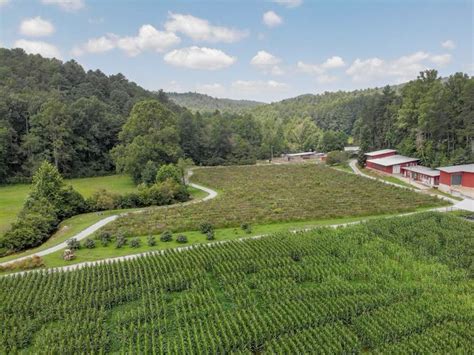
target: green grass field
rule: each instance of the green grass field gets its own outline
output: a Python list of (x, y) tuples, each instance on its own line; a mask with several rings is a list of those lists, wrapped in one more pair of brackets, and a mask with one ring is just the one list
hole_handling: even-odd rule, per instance
[(104, 228), (114, 234), (121, 232), (128, 236), (136, 236), (159, 233), (167, 229), (178, 232), (197, 230), (202, 222), (210, 222), (217, 228), (239, 227), (242, 223), (263, 224), (319, 220), (410, 212), (419, 208), (447, 205), (444, 201), (433, 197), (398, 188), (326, 167), (322, 165), (279, 165), (236, 167), (220, 167), (196, 169), (192, 178), (193, 181), (216, 190), (220, 193), (218, 197), (203, 204), (179, 207), (145, 215), (134, 215), (121, 218)]
[(400, 185), (406, 187), (417, 189), (417, 187), (405, 182), (398, 178), (394, 176), (382, 174), (370, 169), (364, 168), (360, 170), (365, 174), (382, 180)]
[(473, 267), (472, 244), (474, 224), (449, 215), (427, 213), (415, 216), (375, 220), (364, 224), (337, 229), (325, 228), (298, 234), (284, 233), (256, 240), (236, 241), (180, 252), (172, 251), (128, 261), (104, 264), (64, 273), (31, 273), (21, 277), (0, 277), (0, 353), (155, 353), (165, 354), (301, 354), (306, 353), (353, 354), (363, 353), (376, 354), (466, 354), (472, 352), (473, 326)]
[[(30, 185), (26, 184), (17, 184), (15, 185), (8, 185), (0, 186), (0, 235), (4, 233), (15, 220), (17, 215), (20, 211), (29, 192)], [(113, 192), (120, 193), (133, 192), (136, 188), (130, 177), (123, 175), (108, 176), (87, 178), (65, 180), (66, 184), (70, 184), (85, 197), (89, 197), (96, 191), (100, 189), (106, 189)]]

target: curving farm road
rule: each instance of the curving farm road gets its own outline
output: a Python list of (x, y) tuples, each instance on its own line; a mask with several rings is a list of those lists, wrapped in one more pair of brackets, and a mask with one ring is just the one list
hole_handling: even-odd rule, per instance
[[(122, 216), (133, 213), (141, 213), (150, 209), (144, 209), (126, 213), (121, 213), (104, 218), (75, 235), (71, 237), (79, 241), (89, 237), (102, 227)], [(187, 202), (164, 206), (160, 206), (155, 208), (172, 208), (178, 206), (203, 202), (213, 199), (219, 194), (216, 191), (198, 184), (188, 182), (187, 185), (206, 192), (208, 195), (200, 199), (192, 200)], [(35, 253), (0, 263), (0, 266), (5, 266), (9, 264), (30, 258), (34, 255), (43, 256), (54, 253), (67, 247), (67, 240), (54, 246)], [(188, 178), (193, 174), (191, 169), (188, 173)]]

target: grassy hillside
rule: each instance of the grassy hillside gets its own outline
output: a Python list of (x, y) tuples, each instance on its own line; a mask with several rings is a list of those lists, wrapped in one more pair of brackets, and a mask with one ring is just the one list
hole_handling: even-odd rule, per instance
[[(30, 186), (25, 184), (10, 185), (0, 186), (0, 235), (8, 229), (11, 223), (15, 221), (17, 215), (20, 211), (28, 195)], [(66, 184), (70, 184), (85, 197), (89, 197), (96, 191), (100, 189), (106, 189), (112, 192), (121, 193), (131, 192), (136, 188), (130, 177), (122, 175), (111, 176), (84, 178), (65, 180)]]
[(197, 230), (201, 223), (210, 222), (219, 228), (239, 226), (243, 223), (262, 224), (277, 222), (300, 221), (383, 214), (413, 211), (420, 207), (444, 205), (444, 201), (428, 196), (401, 189), (318, 165), (274, 165), (270, 166), (224, 167), (197, 169), (192, 180), (220, 191), (220, 196), (202, 205), (177, 207), (145, 215), (137, 215), (121, 218), (104, 228), (116, 234), (119, 230), (127, 235), (146, 235), (152, 233), (158, 233), (166, 229), (177, 231)]
[[(0, 277), (0, 321), (4, 330), (0, 333), (0, 353), (61, 353), (149, 353), (198, 354), (237, 353), (241, 354), (312, 353), (344, 354), (351, 353), (471, 353), (473, 335), (472, 281), (461, 260), (450, 260), (451, 266), (442, 263), (442, 255), (464, 255), (474, 234), (474, 224), (460, 221), (457, 217), (428, 213), (422, 217), (424, 223), (418, 224), (419, 215), (338, 229), (324, 229), (298, 234), (285, 234), (242, 242), (232, 242), (180, 252), (171, 252), (158, 256), (149, 256), (131, 261), (104, 264), (72, 272), (31, 274), (18, 278)], [(445, 243), (433, 244), (432, 240), (438, 240), (442, 233)], [(423, 255), (425, 251), (435, 258)]]
[(167, 93), (167, 96), (178, 105), (185, 107), (192, 111), (211, 112), (218, 110), (222, 112), (241, 113), (246, 112), (255, 107), (265, 105), (264, 103), (250, 100), (237, 100), (222, 98), (216, 98), (208, 95), (197, 93), (190, 92), (186, 93)]

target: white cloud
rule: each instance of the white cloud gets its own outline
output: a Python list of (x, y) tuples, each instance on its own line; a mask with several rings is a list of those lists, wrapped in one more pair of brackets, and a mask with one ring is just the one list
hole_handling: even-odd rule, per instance
[(451, 55), (432, 55), (426, 52), (419, 51), (409, 55), (400, 57), (394, 60), (388, 61), (375, 57), (363, 60), (358, 58), (353, 63), (345, 72), (356, 82), (368, 82), (380, 79), (385, 80), (393, 79), (399, 83), (407, 81), (419, 74), (419, 72), (431, 68), (430, 62), (434, 63), (439, 66), (447, 64), (451, 59)]
[(222, 69), (230, 66), (236, 62), (236, 58), (228, 55), (222, 51), (217, 49), (193, 46), (191, 47), (183, 48), (174, 50), (168, 53), (164, 56), (164, 60), (169, 64), (175, 66), (193, 69), (214, 70)]
[(322, 68), (327, 69), (331, 69), (343, 67), (345, 66), (345, 63), (341, 57), (337, 56), (332, 56), (334, 57), (329, 58), (322, 64)]
[(266, 73), (270, 73), (274, 75), (281, 75), (285, 73), (278, 65), (281, 61), (281, 59), (263, 50), (261, 50), (252, 58), (250, 64)]
[(84, 7), (84, 3), (83, 0), (41, 0), (42, 3), (48, 5), (55, 5), (66, 11), (75, 11), (80, 9)]
[(447, 40), (443, 42), (442, 41), (441, 45), (443, 48), (451, 50), (456, 48), (456, 45), (454, 41), (450, 40)]
[(300, 6), (303, 2), (303, 0), (272, 0), (272, 2), (277, 3), (281, 5), (283, 5), (287, 7), (292, 8)]
[(6, 5), (11, 1), (9, 0), (0, 0), (0, 7), (2, 7)]
[(84, 44), (73, 49), (72, 54), (78, 56), (87, 53), (100, 53), (109, 51), (115, 48), (118, 48), (124, 51), (131, 56), (135, 56), (146, 50), (153, 50), (157, 52), (163, 52), (176, 44), (180, 43), (180, 38), (173, 33), (169, 32), (158, 31), (151, 25), (143, 25), (139, 30), (137, 36), (132, 36), (120, 37), (114, 34), (109, 34), (96, 38), (90, 39)]
[(225, 27), (212, 25), (206, 20), (190, 15), (169, 13), (169, 19), (165, 24), (166, 31), (182, 33), (196, 41), (219, 42), (231, 43), (236, 42), (247, 36), (248, 36), (248, 31), (244, 31)]
[(15, 41), (13, 48), (20, 48), (24, 49), (26, 53), (31, 54), (39, 54), (44, 57), (61, 59), (61, 55), (59, 49), (55, 46), (51, 44), (45, 42), (39, 41), (33, 41), (22, 39)]
[(302, 72), (313, 75), (320, 75), (324, 73), (324, 69), (320, 66), (322, 65), (312, 64), (307, 63), (300, 61), (298, 61), (297, 64), (297, 69)]
[(272, 91), (272, 92), (279, 91), (284, 91), (288, 89), (288, 85), (284, 83), (278, 82), (273, 80), (265, 81), (259, 81), (261, 80), (253, 81), (238, 80), (233, 82), (232, 83), (232, 88), (240, 92), (249, 93), (258, 93)]
[(324, 74), (316, 77), (317, 82), (321, 84), (330, 84), (335, 82), (339, 79), (335, 76), (327, 75), (328, 74)]
[(451, 54), (444, 54), (440, 55), (435, 55), (430, 57), (430, 60), (434, 63), (439, 66), (444, 66), (450, 63), (452, 58)]
[(20, 27), (20, 33), (27, 36), (38, 37), (46, 36), (50, 35), (55, 31), (54, 27), (51, 22), (45, 20), (38, 16), (38, 17), (26, 19), (21, 22)]
[(265, 25), (271, 28), (281, 25), (283, 23), (283, 19), (273, 11), (268, 11), (263, 14), (262, 20)]

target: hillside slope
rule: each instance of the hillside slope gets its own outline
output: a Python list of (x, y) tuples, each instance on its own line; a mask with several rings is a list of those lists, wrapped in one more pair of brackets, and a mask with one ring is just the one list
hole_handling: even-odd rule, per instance
[(248, 111), (255, 107), (266, 105), (262, 102), (247, 100), (236, 100), (224, 98), (217, 98), (204, 94), (194, 92), (180, 93), (171, 92), (166, 94), (170, 99), (178, 105), (185, 107), (194, 112), (198, 111), (203, 112), (213, 112), (217, 110), (222, 112), (241, 113)]

